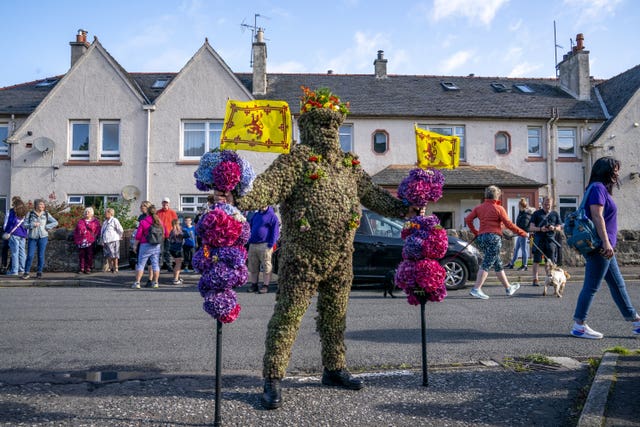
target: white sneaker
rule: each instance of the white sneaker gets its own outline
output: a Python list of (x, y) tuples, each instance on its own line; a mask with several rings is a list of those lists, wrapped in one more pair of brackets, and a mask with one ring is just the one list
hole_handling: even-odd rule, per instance
[(574, 322), (573, 328), (570, 334), (576, 337), (588, 339), (603, 339), (603, 334), (592, 329), (586, 324), (580, 325)]
[(506, 289), (505, 289), (507, 296), (511, 296), (520, 288), (520, 284), (518, 283), (513, 283), (515, 284), (511, 285)]
[(640, 336), (640, 320), (633, 322), (633, 335), (638, 336)]
[(173, 281), (173, 285), (181, 285), (183, 284), (183, 280), (180, 278), (181, 279), (175, 280)]
[(152, 283), (151, 288), (157, 288), (159, 287), (158, 282), (153, 282), (153, 285)]
[(140, 284), (139, 282), (135, 282), (131, 287), (133, 289), (140, 289)]
[(489, 299), (489, 296), (484, 293), (481, 289), (478, 289), (472, 288), (469, 294), (474, 297), (476, 298), (483, 299)]

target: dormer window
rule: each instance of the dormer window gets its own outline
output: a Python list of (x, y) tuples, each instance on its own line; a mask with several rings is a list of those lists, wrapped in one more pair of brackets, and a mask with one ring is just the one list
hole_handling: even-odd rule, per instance
[(160, 78), (162, 79), (158, 79), (153, 83), (152, 88), (154, 89), (158, 89), (165, 88), (167, 85), (170, 79), (168, 78)]
[(523, 93), (534, 93), (535, 91), (527, 85), (525, 84), (515, 84), (514, 87)]
[(453, 82), (447, 81), (449, 82), (441, 82), (441, 84), (445, 90), (450, 91), (455, 91), (459, 90), (459, 87)]
[(59, 80), (55, 79), (46, 79), (40, 82), (35, 85), (37, 87), (48, 87), (54, 85)]
[(491, 83), (492, 88), (497, 92), (504, 92), (508, 91), (507, 87), (502, 83), (492, 82), (494, 83)]

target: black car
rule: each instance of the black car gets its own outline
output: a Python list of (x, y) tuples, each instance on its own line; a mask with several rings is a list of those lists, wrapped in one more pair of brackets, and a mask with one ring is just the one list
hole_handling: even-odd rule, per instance
[[(402, 260), (402, 250), (404, 243), (401, 237), (401, 231), (405, 222), (398, 219), (387, 218), (368, 210), (363, 210), (360, 225), (355, 235), (353, 261), (354, 285), (361, 284), (384, 283), (392, 279), (399, 264)], [(448, 235), (448, 248), (444, 257), (440, 260), (440, 264), (447, 270), (447, 278), (445, 284), (448, 290), (453, 290), (463, 288), (469, 280), (475, 281), (479, 268), (478, 257), (479, 253), (475, 247), (460, 239)], [(274, 272), (277, 272), (277, 250), (274, 254)]]

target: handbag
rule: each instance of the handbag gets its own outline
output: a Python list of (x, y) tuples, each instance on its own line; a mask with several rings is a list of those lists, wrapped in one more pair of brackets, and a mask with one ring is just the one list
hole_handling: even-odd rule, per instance
[(564, 232), (567, 238), (567, 244), (574, 249), (578, 251), (584, 256), (598, 249), (603, 244), (592, 221), (586, 215), (585, 208), (585, 204), (593, 184), (591, 184), (587, 189), (579, 208), (574, 212), (567, 215), (564, 225)]
[(2, 236), (2, 239), (5, 240), (9, 240), (11, 236), (15, 231), (22, 223), (24, 220), (25, 219), (21, 219), (11, 231), (7, 233), (8, 232), (4, 232)]

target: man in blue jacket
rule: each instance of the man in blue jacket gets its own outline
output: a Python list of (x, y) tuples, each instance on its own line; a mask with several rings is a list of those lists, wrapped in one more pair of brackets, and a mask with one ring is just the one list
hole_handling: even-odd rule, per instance
[[(258, 292), (263, 294), (268, 292), (271, 276), (272, 268), (272, 264), (271, 260), (274, 247), (279, 237), (280, 223), (279, 219), (271, 206), (267, 207), (255, 212), (250, 218), (251, 232), (249, 243), (248, 257), (249, 285), (248, 292)], [(263, 281), (262, 286), (258, 287), (259, 274), (261, 265), (263, 270)]]

